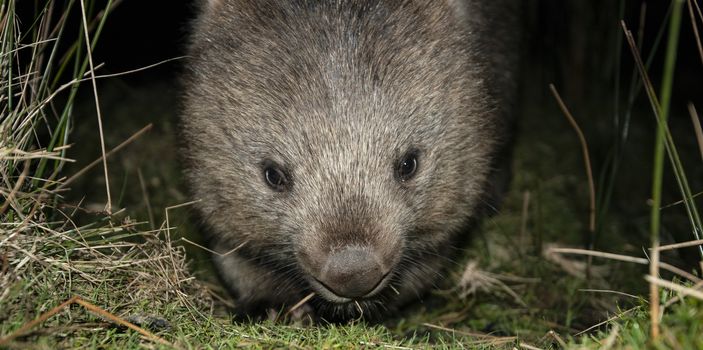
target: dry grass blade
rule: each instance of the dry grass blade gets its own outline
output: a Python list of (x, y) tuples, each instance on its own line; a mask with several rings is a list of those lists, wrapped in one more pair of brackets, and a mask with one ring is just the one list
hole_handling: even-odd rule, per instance
[(241, 248), (249, 242), (245, 241), (229, 251), (224, 253), (220, 253), (208, 248), (201, 245), (186, 238), (181, 238), (181, 240), (201, 249), (206, 251), (212, 254), (218, 255), (220, 257), (224, 257), (233, 253)]
[(627, 314), (631, 312), (640, 308), (640, 306), (636, 306), (636, 307), (631, 308), (620, 313), (619, 314), (609, 318), (592, 326), (585, 329), (575, 334), (575, 336), (578, 336), (586, 333), (601, 326), (621, 318)]
[(697, 141), (701, 157), (703, 160), (703, 129), (701, 126), (697, 112), (693, 103), (689, 103), (688, 108), (696, 136)]
[(543, 350), (543, 349), (523, 342), (520, 342), (519, 345), (521, 348), (531, 350)]
[[(652, 338), (656, 340), (658, 338), (660, 331), (660, 308), (661, 310), (659, 291), (657, 285), (658, 284), (650, 283), (650, 317)], [(659, 275), (660, 257), (660, 252), (658, 242), (656, 242), (651, 253), (650, 270), (649, 268), (650, 275), (645, 277), (655, 278)]]
[(168, 345), (173, 347), (173, 345), (164, 339), (109, 312), (88, 302), (77, 296), (74, 296), (56, 307), (44, 313), (35, 319), (27, 323), (20, 328), (9, 335), (0, 339), (0, 345), (6, 344), (14, 339), (23, 335), (33, 328), (55, 315), (67, 307), (75, 303), (80, 305), (90, 311), (111, 321), (136, 331), (144, 336), (148, 339), (161, 344)]
[(359, 343), (360, 345), (364, 345), (376, 348), (385, 348), (389, 349), (406, 350), (415, 350), (415, 348), (409, 347), (399, 346), (395, 345), (383, 344), (376, 343), (374, 342), (360, 341)]
[(699, 32), (692, 4), (692, 0), (687, 0), (687, 8), (689, 9), (689, 13), (692, 29), (695, 37), (700, 59), (703, 64), (703, 43), (701, 42), (701, 38)]
[[(174, 61), (180, 60), (185, 58), (188, 56), (178, 56), (176, 57), (168, 58), (152, 64), (138, 68), (111, 74), (103, 74), (94, 76), (95, 80), (101, 79), (118, 77), (135, 73), (151, 69), (164, 64)], [(85, 81), (92, 80), (93, 78), (93, 77), (87, 78), (79, 81)], [(97, 69), (102, 65), (98, 65)]]
[(661, 246), (658, 247), (658, 250), (661, 251), (674, 249), (678, 249), (688, 247), (698, 246), (703, 245), (703, 240), (693, 240), (695, 241), (691, 241), (673, 244)]
[[(700, 239), (699, 232), (703, 227), (682, 166), (674, 142), (667, 125), (671, 101), (683, 7), (684, 0), (673, 0), (671, 4), (672, 11), (669, 18), (667, 43), (661, 83), (659, 99), (658, 100), (646, 70), (642, 64), (638, 49), (624, 21), (621, 22), (628, 43), (635, 59), (641, 78), (645, 84), (648, 97), (657, 121), (656, 135), (654, 152), (650, 217), (650, 239), (652, 247), (650, 269), (650, 278), (656, 278), (659, 274), (659, 270), (661, 218), (661, 208), (665, 154), (672, 163), (676, 180), (682, 195), (686, 201), (686, 210), (696, 239)], [(651, 335), (656, 342), (660, 334), (660, 298), (657, 284), (649, 283)], [(703, 249), (699, 250), (703, 258)]]
[(520, 245), (522, 246), (526, 243), (527, 231), (528, 218), (530, 199), (530, 191), (524, 191), (523, 196), (523, 200), (521, 216), (520, 235)]
[(298, 309), (306, 303), (316, 295), (313, 291), (312, 293), (310, 293), (299, 301), (299, 302), (294, 305), (284, 314), (284, 318), (288, 317), (289, 315)]
[[(548, 248), (547, 254), (553, 253), (562, 254), (574, 254), (590, 256), (603, 258), (646, 265), (650, 265), (650, 260), (643, 258), (629, 256), (604, 252), (572, 248)], [(695, 283), (702, 280), (699, 277), (667, 263), (661, 262), (660, 261), (659, 266), (664, 269), (690, 280)]]
[(150, 123), (143, 128), (136, 132), (130, 137), (108, 152), (103, 156), (95, 160), (61, 183), (58, 187), (59, 189), (64, 187), (68, 185), (74, 181), (88, 171), (94, 167), (102, 162), (104, 158), (109, 157), (118, 152), (123, 148), (130, 144), (152, 128), (153, 124)]
[(480, 343), (483, 344), (495, 346), (498, 346), (512, 342), (516, 341), (518, 337), (510, 336), (506, 336), (502, 337), (494, 336), (489, 334), (459, 330), (442, 326), (429, 323), (423, 323), (422, 325), (426, 327), (435, 329), (451, 333), (480, 339)]
[(142, 192), (142, 196), (144, 203), (144, 205), (147, 211), (150, 226), (152, 230), (156, 230), (154, 216), (149, 198), (146, 184), (140, 167), (137, 172), (140, 188)]
[(67, 306), (71, 305), (76, 301), (77, 297), (75, 296), (48, 311), (31, 321), (27, 323), (17, 330), (3, 338), (0, 338), (0, 345), (3, 345), (24, 334), (29, 330), (53, 316), (63, 310)]
[(568, 346), (564, 340), (556, 332), (552, 330), (551, 330), (546, 334), (553, 339), (563, 348), (567, 348)]
[[(575, 119), (564, 102), (553, 84), (550, 84), (549, 87), (559, 106), (563, 113), (569, 121), (576, 133), (578, 137), (583, 155), (589, 190), (589, 229), (590, 237), (588, 237), (586, 241), (591, 242), (588, 248), (593, 248), (592, 243), (595, 239), (596, 221), (596, 196), (595, 187), (590, 159), (588, 144), (582, 131)], [(590, 280), (592, 260), (589, 256), (586, 267), (586, 275), (588, 280)]]
[(583, 292), (604, 293), (615, 294), (617, 295), (624, 296), (635, 299), (639, 299), (640, 297), (635, 295), (619, 291), (612, 290), (594, 289), (578, 289), (579, 292)]
[[(87, 22), (84, 0), (80, 0), (81, 13), (83, 26), (83, 30), (85, 37), (85, 42), (90, 70), (89, 70), (91, 77), (97, 117), (100, 140), (101, 144), (102, 160), (104, 172), (104, 177), (106, 185), (106, 193), (107, 197), (106, 210), (107, 214), (112, 212), (112, 205), (108, 169), (102, 121), (102, 114), (97, 89), (97, 84), (95, 78), (95, 70), (92, 57), (92, 47), (88, 27), (88, 20)], [(107, 9), (111, 6), (108, 4)]]
[[(661, 209), (664, 209), (679, 205), (684, 204), (686, 200), (680, 200), (663, 206), (661, 206)], [(703, 195), (703, 192), (699, 192), (697, 193), (692, 195), (692, 198), (696, 198), (702, 195)]]
[(699, 291), (695, 289), (691, 288), (665, 280), (658, 278), (650, 276), (645, 276), (645, 278), (649, 283), (657, 285), (683, 294), (687, 296), (691, 296), (701, 300), (703, 300), (703, 292)]
[[(0, 207), (0, 315), (3, 336), (13, 331), (12, 337), (27, 331), (73, 303), (91, 311), (85, 317), (95, 314), (137, 331), (160, 344), (172, 345), (94, 305), (110, 305), (123, 314), (143, 314), (147, 304), (149, 311), (167, 318), (178, 312), (186, 315), (196, 306), (197, 310), (189, 315), (200, 320), (210, 320), (197, 312), (213, 308), (208, 291), (188, 273), (184, 247), (171, 245), (160, 239), (159, 232), (147, 232), (120, 210), (110, 216), (73, 207), (73, 213), (64, 213), (61, 208), (66, 206), (60, 192), (79, 176), (129, 144), (153, 127), (147, 126), (109, 152), (103, 148), (99, 159), (66, 181), (62, 175), (70, 143), (70, 130), (74, 129), (72, 113), (79, 81), (92, 80), (97, 110), (100, 114), (95, 88), (96, 70), (89, 53), (94, 46), (111, 5), (121, 1), (96, 2), (77, 0), (59, 4), (53, 11), (54, 1), (28, 3), (29, 17), (15, 16), (14, 2), (0, 2), (0, 32), (2, 51), (0, 58), (0, 143), (0, 196), (4, 197)], [(45, 310), (45, 305), (61, 305), (29, 323), (25, 319), (27, 310)], [(75, 28), (66, 20), (68, 13), (76, 12)], [(75, 346), (77, 342), (69, 337), (61, 340), (63, 346)], [(71, 295), (91, 295), (91, 303)], [(72, 315), (75, 322), (83, 325), (84, 316)], [(81, 213), (89, 213), (95, 220), (86, 220)], [(97, 11), (98, 21), (88, 21)], [(6, 336), (0, 348), (12, 340)], [(69, 52), (61, 51), (70, 46)]]
[(604, 350), (608, 350), (612, 348), (619, 334), (620, 327), (616, 324), (615, 324), (607, 338), (603, 341), (603, 346), (599, 349)]
[[(659, 128), (657, 135), (663, 134), (663, 145), (674, 169), (674, 173), (676, 181), (683, 198), (683, 203), (686, 208), (688, 218), (692, 227), (693, 236), (697, 239), (701, 239), (701, 230), (703, 230), (703, 223), (698, 212), (682, 165), (672, 137), (666, 122), (665, 115), (662, 115), (662, 106), (657, 97), (653, 86), (632, 35), (625, 22), (621, 21), (621, 26), (624, 32), (642, 81)], [(658, 227), (659, 223), (659, 212), (661, 203), (653, 200), (652, 221), (652, 227)], [(658, 172), (654, 175), (661, 180), (661, 172)], [(703, 247), (700, 247), (699, 252), (703, 258)], [(670, 61), (668, 56), (666, 61)], [(665, 90), (670, 92), (670, 88)], [(660, 190), (660, 186), (655, 186)], [(671, 84), (670, 79), (667, 83)]]
[(477, 261), (469, 260), (466, 265), (456, 288), (458, 290), (460, 298), (465, 298), (480, 291), (487, 293), (494, 293), (500, 291), (504, 292), (513, 298), (515, 302), (523, 306), (527, 306), (520, 296), (502, 281), (502, 276), (485, 271), (479, 268)]
[(173, 347), (175, 346), (164, 339), (154, 334), (119, 317), (80, 298), (76, 298), (75, 302), (81, 305), (87, 309), (116, 323), (131, 329), (138, 332), (146, 337), (146, 338), (161, 344), (168, 345)]
[[(683, 299), (683, 294), (680, 294), (670, 299), (663, 305), (662, 312), (663, 313), (665, 309), (678, 302)], [(691, 288), (695, 290), (699, 290), (703, 288), (703, 281), (697, 283), (693, 286)]]
[(590, 202), (589, 205), (589, 231), (593, 234), (595, 231), (595, 188), (587, 141), (581, 129), (573, 116), (567, 107), (553, 84), (548, 85), (552, 93), (564, 114), (577, 134), (581, 146), (588, 180)]
[[(25, 160), (24, 164), (24, 168), (13, 188), (7, 196), (5, 196), (5, 202), (0, 209), (0, 215), (2, 215), (13, 202), (15, 196), (19, 191), (23, 184), (29, 172), (30, 160)], [(21, 209), (16, 211), (21, 212)]]

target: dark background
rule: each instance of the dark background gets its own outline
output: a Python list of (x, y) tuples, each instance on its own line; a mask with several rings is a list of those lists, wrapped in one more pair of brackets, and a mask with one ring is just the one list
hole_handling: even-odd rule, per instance
[[(526, 57), (538, 65), (545, 75), (559, 85), (565, 85), (589, 96), (586, 86), (593, 85), (593, 78), (612, 81), (616, 66), (617, 41), (621, 33), (619, 20), (624, 19), (633, 33), (637, 33), (642, 6), (646, 5), (645, 38), (642, 53), (648, 54), (670, 6), (670, 1), (626, 1), (604, 0), (587, 1), (527, 0), (523, 2), (524, 11), (521, 15), (523, 21), (524, 51)], [(111, 72), (119, 72), (141, 67), (169, 58), (183, 55), (186, 44), (189, 24), (196, 14), (196, 1), (176, 1), (154, 0), (146, 1), (126, 0), (121, 2), (111, 14), (94, 56), (96, 61), (106, 63), (105, 70)], [(685, 9), (676, 80), (679, 88), (674, 95), (683, 100), (700, 99), (700, 92), (686, 88), (695, 84), (702, 71), (689, 21), (688, 13)], [(123, 78), (140, 84), (142, 79), (169, 79), (177, 76), (176, 64)], [(622, 64), (621, 71), (628, 79), (632, 63), (628, 48), (623, 44)], [(650, 73), (653, 79), (658, 80), (663, 57), (663, 45), (652, 66)]]

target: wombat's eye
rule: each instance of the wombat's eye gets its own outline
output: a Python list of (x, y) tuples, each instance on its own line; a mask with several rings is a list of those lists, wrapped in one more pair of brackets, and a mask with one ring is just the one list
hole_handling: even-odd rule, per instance
[(411, 150), (402, 157), (398, 163), (396, 173), (398, 180), (402, 182), (411, 179), (416, 174), (418, 165), (418, 154), (416, 150)]
[(284, 170), (282, 170), (279, 166), (272, 162), (268, 161), (264, 163), (263, 170), (265, 180), (270, 188), (278, 192), (282, 192), (287, 190), (289, 185), (288, 178)]

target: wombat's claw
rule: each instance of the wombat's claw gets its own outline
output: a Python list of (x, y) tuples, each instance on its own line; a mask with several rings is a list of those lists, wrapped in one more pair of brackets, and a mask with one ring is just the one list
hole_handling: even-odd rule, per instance
[(297, 325), (307, 326), (312, 324), (315, 317), (314, 310), (310, 304), (306, 303), (288, 313), (288, 316), (291, 323)]
[(273, 322), (281, 321), (295, 325), (307, 326), (312, 324), (315, 317), (313, 308), (307, 303), (306, 303), (282, 313), (279, 309), (270, 308), (266, 309), (266, 320)]

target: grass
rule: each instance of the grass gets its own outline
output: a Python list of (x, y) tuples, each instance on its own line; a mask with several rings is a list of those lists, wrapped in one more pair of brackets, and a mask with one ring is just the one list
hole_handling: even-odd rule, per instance
[[(669, 212), (664, 199), (654, 201), (650, 219), (644, 197), (638, 202), (618, 191), (618, 169), (636, 168), (665, 173), (664, 155), (668, 155), (678, 198), (691, 226), (687, 240), (695, 240), (700, 225), (695, 199), (697, 180), (688, 181), (684, 171), (681, 133), (666, 123), (677, 47), (671, 35), (666, 41), (667, 62), (659, 98), (647, 74), (654, 54), (640, 58), (641, 38), (626, 37), (639, 67), (633, 74), (628, 108), (616, 115), (646, 115), (646, 103), (637, 104), (634, 91), (643, 85), (655, 116), (661, 161), (653, 168), (639, 155), (628, 154), (623, 130), (616, 128), (618, 156), (599, 182), (584, 174), (580, 145), (588, 159), (588, 122), (576, 122), (584, 111), (572, 110), (571, 122), (585, 130), (580, 143), (552, 97), (527, 89), (513, 163), (514, 179), (500, 214), (485, 220), (464, 254), (430, 296), (380, 325), (357, 320), (346, 324), (305, 325), (301, 322), (232, 323), (226, 307), (230, 301), (212, 279), (205, 252), (197, 246), (197, 231), (188, 219), (188, 198), (184, 195), (174, 152), (176, 127), (170, 113), (152, 109), (154, 105), (175, 105), (162, 85), (139, 88), (97, 84), (101, 63), (91, 61), (89, 51), (97, 45), (114, 3), (77, 0), (38, 5), (34, 21), (19, 23), (13, 1), (0, 2), (2, 49), (0, 56), (0, 195), (0, 348), (288, 348), (467, 348), (582, 349), (625, 348), (690, 349), (703, 347), (703, 302), (699, 296), (703, 287), (700, 276), (670, 253), (675, 247), (667, 246), (667, 221), (647, 239), (648, 225)], [(582, 247), (584, 242), (600, 251), (636, 257), (622, 262), (600, 253), (593, 257), (565, 254), (555, 247)], [(686, 30), (679, 20), (684, 1), (675, 1), (669, 32)], [(648, 262), (641, 251), (652, 246), (652, 271), (645, 281), (646, 267), (625, 261)], [(703, 23), (696, 1), (686, 3), (694, 25)], [(667, 195), (665, 186), (625, 177), (645, 191), (650, 185)], [(632, 122), (632, 138), (656, 132)], [(683, 269), (684, 277), (664, 271), (665, 262)], [(634, 223), (620, 211), (639, 206)], [(92, 84), (85, 99), (78, 93), (80, 83)], [(560, 159), (559, 168), (544, 159)], [(701, 168), (700, 158), (696, 162), (690, 174)], [(696, 119), (695, 107), (685, 110)], [(93, 131), (104, 122), (103, 133)], [(646, 297), (649, 285), (656, 293)], [(124, 96), (134, 103), (124, 104)]]

